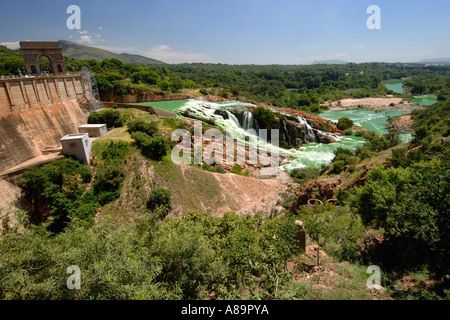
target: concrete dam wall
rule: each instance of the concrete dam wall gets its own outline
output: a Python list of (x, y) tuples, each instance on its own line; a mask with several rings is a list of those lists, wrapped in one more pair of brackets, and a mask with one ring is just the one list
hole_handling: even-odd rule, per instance
[(53, 76), (13, 79), (0, 79), (0, 172), (4, 171), (25, 161), (42, 154), (44, 149), (60, 147), (60, 138), (67, 134), (78, 132), (78, 125), (85, 123), (87, 114), (87, 103), (86, 92), (90, 93), (83, 83), (80, 75), (62, 75)]

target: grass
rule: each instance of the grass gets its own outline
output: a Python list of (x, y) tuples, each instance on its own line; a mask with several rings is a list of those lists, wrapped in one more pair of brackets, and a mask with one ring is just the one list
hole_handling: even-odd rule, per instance
[(107, 217), (113, 221), (117, 225), (129, 222), (138, 216), (146, 212), (146, 204), (150, 191), (154, 185), (152, 179), (150, 163), (142, 156), (137, 148), (132, 147), (125, 160), (123, 168), (125, 172), (125, 179), (121, 191), (120, 197), (114, 201), (105, 205), (105, 206), (100, 209), (100, 216), (103, 218)]
[(104, 142), (109, 141), (117, 141), (119, 140), (128, 142), (132, 142), (133, 140), (131, 136), (127, 130), (127, 126), (116, 128), (108, 132), (108, 133), (94, 141), (100, 141)]
[(182, 213), (192, 210), (197, 210), (204, 211), (208, 208), (233, 207), (233, 201), (223, 194), (219, 183), (213, 174), (192, 166), (186, 166), (184, 172), (181, 167), (172, 163), (169, 154), (163, 158), (161, 162), (152, 161), (155, 172), (155, 181), (156, 187), (163, 187), (171, 190), (173, 198), (174, 207), (178, 206), (182, 208)]

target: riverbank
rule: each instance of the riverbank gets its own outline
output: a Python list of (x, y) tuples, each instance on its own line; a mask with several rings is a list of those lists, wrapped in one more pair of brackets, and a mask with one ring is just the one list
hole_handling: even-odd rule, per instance
[(423, 109), (424, 107), (405, 101), (401, 98), (397, 97), (388, 97), (382, 98), (372, 98), (350, 99), (345, 99), (334, 101), (328, 105), (330, 111), (336, 111), (354, 109), (384, 110), (382, 109), (397, 111), (411, 111), (415, 109)]

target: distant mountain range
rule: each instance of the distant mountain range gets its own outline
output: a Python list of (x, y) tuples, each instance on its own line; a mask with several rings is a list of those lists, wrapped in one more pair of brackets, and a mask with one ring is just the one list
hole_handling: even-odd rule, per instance
[(325, 60), (323, 61), (315, 61), (312, 63), (313, 65), (316, 64), (345, 64), (350, 63), (342, 60)]
[(436, 58), (432, 59), (424, 59), (419, 62), (421, 63), (440, 63), (449, 64), (450, 62), (450, 58)]
[(122, 54), (115, 53), (102, 49), (89, 46), (83, 45), (65, 40), (59, 40), (60, 44), (63, 49), (63, 55), (71, 58), (83, 60), (89, 60), (91, 59), (101, 61), (99, 60), (115, 58), (125, 63), (128, 63), (141, 65), (156, 64), (167, 64), (163, 62), (155, 59), (154, 59), (135, 54), (121, 53)]

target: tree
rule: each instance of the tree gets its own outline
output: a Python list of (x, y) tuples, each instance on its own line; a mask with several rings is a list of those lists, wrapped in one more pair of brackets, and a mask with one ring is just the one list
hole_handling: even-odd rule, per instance
[(166, 80), (160, 80), (158, 83), (159, 88), (164, 91), (166, 91), (171, 87), (172, 83), (170, 81)]
[(19, 68), (21, 69), (25, 67), (25, 63), (23, 58), (19, 56), (9, 56), (11, 57), (7, 57), (3, 62), (3, 68), (8, 72), (13, 74), (17, 74)]
[(167, 189), (161, 188), (156, 188), (151, 191), (149, 198), (147, 202), (147, 208), (152, 211), (158, 208), (160, 208), (163, 212), (163, 216), (160, 218), (164, 218), (170, 210), (171, 208), (171, 191)]
[(151, 136), (155, 135), (158, 131), (157, 123), (153, 121), (149, 122), (144, 121), (137, 119), (139, 120), (130, 121), (127, 123), (128, 131), (132, 133), (135, 132), (141, 132), (145, 133), (151, 137)]
[(152, 71), (140, 71), (132, 74), (131, 78), (133, 83), (138, 83), (140, 82), (148, 84), (153, 85), (157, 84), (160, 79), (160, 76), (156, 73)]
[(119, 127), (123, 126), (123, 119), (118, 111), (113, 109), (106, 109), (97, 112), (93, 112), (89, 114), (88, 121), (89, 124), (106, 124), (108, 128), (113, 127)]
[(376, 167), (368, 173), (365, 185), (356, 189), (354, 196), (350, 197), (350, 203), (361, 216), (365, 225), (371, 227), (380, 227), (384, 229), (386, 251), (390, 249), (383, 262), (390, 265), (403, 266), (407, 268), (413, 268), (417, 266), (426, 266), (438, 276), (448, 274), (450, 266), (447, 257), (449, 246), (448, 237), (450, 230), (450, 221), (448, 213), (450, 209), (450, 199), (448, 195), (450, 191), (449, 166), (448, 161), (434, 161), (417, 163), (407, 168), (390, 168), (386, 170)]
[(167, 139), (162, 136), (155, 136), (150, 139), (145, 141), (142, 145), (141, 148), (142, 154), (146, 157), (157, 161), (161, 161), (162, 159), (167, 153), (169, 146)]
[(257, 121), (261, 128), (268, 129), (272, 129), (272, 127), (275, 121), (275, 117), (274, 113), (270, 110), (261, 106), (259, 106), (253, 110), (252, 114), (255, 120)]
[(343, 130), (345, 130), (351, 128), (353, 125), (353, 121), (350, 119), (346, 117), (343, 117), (338, 119), (338, 123), (337, 125), (338, 129)]

